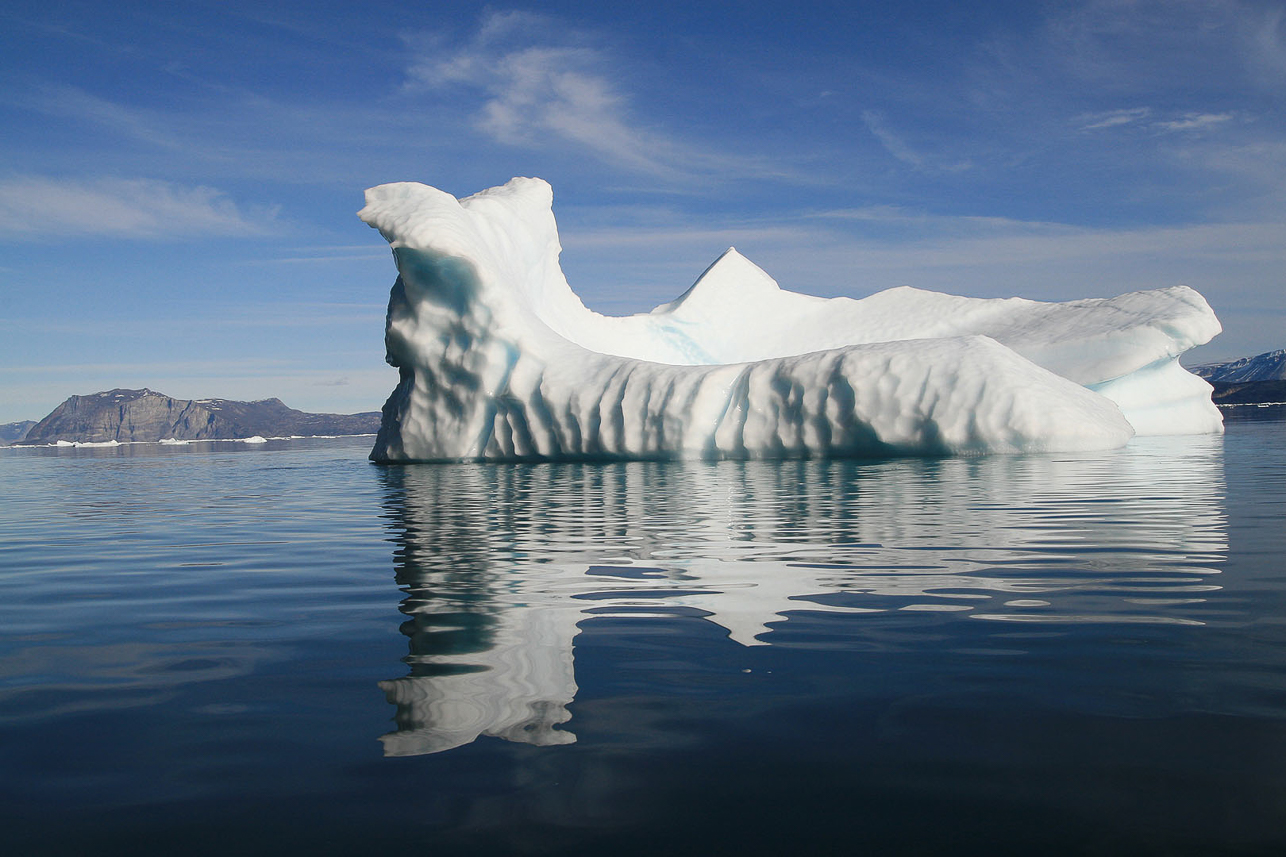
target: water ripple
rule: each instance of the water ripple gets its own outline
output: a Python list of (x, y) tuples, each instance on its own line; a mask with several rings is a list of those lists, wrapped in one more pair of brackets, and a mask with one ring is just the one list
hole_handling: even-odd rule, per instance
[[(830, 461), (411, 466), (383, 470), (387, 524), (395, 544), (394, 562), (414, 657), (413, 674), (384, 684), (399, 709), (399, 729), (383, 739), (390, 754), (431, 753), (487, 733), (535, 743), (552, 741), (576, 692), (572, 644), (584, 621), (689, 616), (720, 626), (742, 646), (768, 645), (791, 616), (837, 614), (861, 623), (880, 613), (1061, 626), (1081, 625), (1202, 627), (1206, 599), (1189, 595), (1218, 593), (1217, 574), (1227, 552), (1222, 446), (1216, 437), (1143, 440), (1116, 454), (870, 462)], [(420, 674), (427, 663), (458, 668), (455, 674)]]

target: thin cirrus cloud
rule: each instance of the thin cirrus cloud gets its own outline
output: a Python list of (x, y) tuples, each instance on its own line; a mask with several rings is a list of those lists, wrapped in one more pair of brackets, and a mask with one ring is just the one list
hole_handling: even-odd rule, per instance
[(1275, 7), (1267, 9), (1261, 18), (1250, 21), (1248, 40), (1251, 49), (1249, 53), (1252, 61), (1264, 74), (1269, 84), (1277, 84), (1286, 74), (1286, 9)]
[(17, 240), (73, 236), (95, 236), (115, 238), (159, 239), (198, 236), (252, 236), (274, 231), (276, 210), (266, 209), (245, 212), (222, 191), (206, 186), (185, 186), (159, 180), (112, 178), (66, 179), (39, 176), (23, 176), (0, 180), (0, 236)]
[(406, 92), (465, 90), (481, 95), (481, 104), (473, 116), (474, 129), (503, 144), (528, 147), (572, 143), (609, 164), (676, 181), (721, 168), (761, 171), (763, 166), (701, 151), (661, 131), (640, 125), (632, 118), (627, 99), (613, 82), (612, 65), (604, 51), (580, 42), (575, 34), (557, 33), (548, 18), (525, 12), (506, 12), (487, 15), (473, 38), (455, 52), (442, 50), (435, 40), (407, 70)]
[(1232, 113), (1220, 113), (1216, 114), (1206, 113), (1190, 112), (1174, 119), (1155, 123), (1155, 127), (1164, 131), (1191, 131), (1204, 129), (1227, 122), (1233, 118)]
[(1211, 113), (1191, 111), (1165, 118), (1152, 118), (1155, 112), (1149, 107), (1138, 107), (1083, 114), (1073, 119), (1081, 131), (1095, 131), (1126, 126), (1142, 126), (1159, 132), (1176, 132), (1205, 130), (1230, 121), (1235, 117), (1232, 112)]
[[(687, 242), (717, 247), (732, 242), (752, 243), (777, 251), (799, 247), (805, 255), (797, 267), (806, 271), (820, 254), (832, 253), (835, 259), (852, 258), (909, 271), (947, 266), (991, 272), (1011, 264), (1057, 264), (1077, 258), (1118, 265), (1131, 258), (1151, 257), (1253, 264), (1273, 262), (1286, 239), (1286, 222), (1219, 223), (1113, 229), (1090, 228), (1055, 222), (1024, 221), (1000, 217), (946, 216), (885, 206), (801, 213), (795, 223), (783, 225), (744, 224), (720, 230), (701, 230), (690, 222), (654, 228), (598, 229), (567, 235), (564, 242), (569, 248), (610, 247), (620, 251), (639, 245), (673, 246)], [(887, 226), (891, 237), (871, 238), (868, 231), (871, 224)]]
[(868, 110), (862, 112), (861, 117), (867, 128), (885, 150), (897, 160), (917, 170), (935, 172), (959, 172), (970, 169), (971, 165), (967, 160), (950, 162), (918, 150), (909, 145), (904, 139), (889, 128), (885, 116), (878, 111)]
[(1134, 124), (1144, 121), (1151, 113), (1150, 108), (1144, 107), (1120, 109), (1080, 115), (1077, 119), (1081, 131), (1091, 131)]
[(182, 148), (187, 144), (174, 134), (169, 126), (171, 122), (162, 114), (121, 104), (95, 95), (76, 86), (41, 83), (0, 97), (1, 102), (57, 119), (83, 123), (134, 140), (169, 149)]
[(868, 129), (876, 138), (890, 155), (914, 168), (921, 168), (924, 164), (924, 158), (910, 147), (899, 137), (888, 129), (881, 114), (869, 110), (862, 113), (862, 118)]

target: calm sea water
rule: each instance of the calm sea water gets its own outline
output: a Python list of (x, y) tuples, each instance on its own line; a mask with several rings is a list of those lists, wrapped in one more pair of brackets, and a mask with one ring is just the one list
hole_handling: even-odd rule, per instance
[(0, 450), (0, 851), (7, 855), (566, 854), (1286, 854), (1286, 425), (1276, 408), (1230, 414), (1226, 437), (1143, 439), (1116, 453), (929, 460), (376, 467), (365, 460), (370, 438), (67, 450)]

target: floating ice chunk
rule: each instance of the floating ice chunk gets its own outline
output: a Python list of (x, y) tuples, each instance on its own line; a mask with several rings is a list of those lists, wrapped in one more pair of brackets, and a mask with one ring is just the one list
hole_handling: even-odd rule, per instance
[(816, 298), (783, 290), (766, 274), (731, 248), (680, 298), (647, 314), (611, 319), (588, 310), (569, 288), (558, 264), (560, 250), (548, 183), (521, 178), (462, 200), (420, 183), (395, 183), (370, 189), (360, 216), (389, 240), (400, 273), (390, 297), (386, 331), (387, 360), (401, 371), (401, 381), (387, 402), (372, 458), (381, 461), (421, 460), (940, 454), (1098, 449), (1121, 446), (1137, 431), (1219, 431), (1222, 425), (1207, 385), (1178, 366), (1177, 355), (1219, 332), (1219, 324), (1201, 296), (1184, 287), (1058, 304), (1019, 299), (979, 300), (899, 287), (861, 300)]
[(240, 439), (242, 443), (255, 445), (267, 443), (267, 439), (261, 436), (256, 435), (248, 438)]

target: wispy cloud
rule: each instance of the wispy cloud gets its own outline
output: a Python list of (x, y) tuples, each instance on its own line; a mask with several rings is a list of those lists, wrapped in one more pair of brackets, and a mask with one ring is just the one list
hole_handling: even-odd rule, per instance
[(957, 172), (969, 169), (971, 165), (967, 161), (947, 163), (933, 156), (925, 154), (909, 145), (904, 139), (889, 128), (884, 116), (876, 111), (868, 110), (862, 112), (861, 117), (870, 132), (880, 143), (886, 151), (896, 159), (918, 170), (925, 170), (949, 172)]
[(640, 247), (668, 248), (695, 245), (718, 251), (738, 243), (754, 241), (772, 241), (777, 242), (807, 240), (811, 234), (805, 230), (789, 226), (759, 225), (735, 225), (724, 228), (702, 228), (693, 224), (690, 229), (672, 225), (665, 227), (614, 227), (575, 231), (562, 236), (562, 243), (570, 250)]
[(207, 328), (268, 328), (272, 329), (363, 326), (374, 330), (385, 319), (386, 303), (345, 303), (305, 302), (293, 304), (289, 313), (281, 312), (279, 304), (268, 302), (245, 302), (233, 310), (225, 310), (213, 305), (202, 317)]
[(1189, 112), (1178, 118), (1154, 123), (1154, 127), (1167, 132), (1200, 130), (1227, 122), (1233, 118), (1233, 113), (1209, 113)]
[(484, 101), (474, 120), (477, 128), (502, 143), (528, 146), (549, 138), (579, 144), (603, 159), (651, 173), (672, 173), (677, 147), (671, 140), (632, 122), (625, 99), (610, 79), (606, 57), (595, 48), (573, 44), (568, 36), (560, 43), (529, 35), (554, 37), (548, 21), (529, 12), (506, 12), (487, 15), (475, 37), (458, 50), (446, 54), (436, 50), (414, 62), (407, 72), (409, 90), (460, 87), (481, 91)]
[(1095, 131), (1126, 126), (1140, 127), (1161, 132), (1177, 132), (1205, 130), (1232, 120), (1236, 114), (1229, 112), (1211, 112), (1191, 111), (1171, 115), (1166, 118), (1154, 118), (1154, 109), (1147, 107), (1137, 107), (1082, 114), (1071, 120), (1082, 131)]
[[(986, 229), (975, 235), (939, 236), (895, 247), (881, 246), (877, 251), (887, 262), (914, 268), (954, 266), (993, 268), (1002, 265), (1057, 264), (1073, 260), (1116, 260), (1119, 265), (1126, 259), (1163, 257), (1177, 259), (1236, 260), (1240, 262), (1256, 262), (1280, 259), (1282, 242), (1286, 237), (1286, 223), (1246, 223), (1208, 224), (1111, 230), (1068, 227), (1060, 224), (1014, 223), (1009, 230)], [(939, 224), (940, 230), (950, 233), (958, 224), (953, 217)]]
[(945, 268), (982, 270), (990, 276), (1011, 266), (1056, 266), (1073, 260), (1108, 266), (1124, 267), (1127, 260), (1166, 260), (1176, 268), (1202, 260), (1215, 264), (1272, 264), (1286, 257), (1286, 224), (1281, 219), (1122, 228), (1085, 227), (1066, 223), (998, 217), (944, 215), (892, 206), (802, 212), (773, 225), (749, 222), (702, 228), (695, 222), (681, 219), (667, 227), (598, 228), (564, 235), (569, 252), (611, 248), (617, 255), (638, 246), (700, 244), (711, 254), (730, 243), (756, 244), (773, 255), (798, 254), (798, 269), (807, 270), (847, 258), (851, 267), (916, 272)]
[(1189, 100), (1211, 97), (1234, 97), (1255, 90), (1277, 94), (1286, 78), (1286, 9), (1276, 0), (1081, 0), (1075, 3), (1053, 4), (1041, 29), (1016, 48), (1039, 56), (1033, 67), (1057, 67), (1095, 92), (1119, 95), (1169, 88), (1183, 92)]
[(249, 266), (328, 264), (339, 262), (364, 262), (374, 260), (387, 261), (391, 255), (386, 247), (377, 246), (373, 247), (352, 246), (347, 247), (311, 248), (299, 248), (290, 255), (271, 258), (244, 260), (241, 264)]
[(63, 179), (35, 176), (23, 176), (0, 180), (0, 236), (11, 239), (38, 240), (88, 236), (151, 239), (262, 234), (276, 228), (276, 210), (267, 209), (246, 213), (220, 190), (203, 186), (184, 186), (159, 180), (110, 178)]
[(868, 110), (862, 113), (862, 119), (870, 131), (890, 154), (897, 159), (913, 167), (918, 168), (922, 167), (924, 163), (923, 157), (908, 146), (905, 142), (886, 127), (883, 117), (877, 112)]
[(481, 105), (472, 118), (475, 129), (500, 143), (533, 148), (571, 144), (605, 162), (659, 178), (677, 180), (725, 172), (783, 177), (788, 173), (782, 166), (753, 158), (721, 153), (688, 143), (661, 128), (639, 120), (618, 81), (628, 76), (613, 56), (595, 46), (592, 37), (559, 26), (551, 19), (525, 11), (487, 14), (475, 35), (460, 48), (444, 49), (441, 38), (407, 37), (413, 46), (420, 41), (419, 56), (407, 69), (405, 91), (411, 94), (465, 90), (481, 95)]
[(1151, 112), (1150, 108), (1144, 107), (1139, 107), (1084, 114), (1074, 120), (1083, 131), (1096, 130), (1138, 123), (1147, 118)]
[(1267, 85), (1277, 86), (1286, 75), (1286, 8), (1271, 5), (1259, 18), (1251, 17), (1242, 32), (1248, 47), (1247, 55), (1252, 67), (1259, 71)]
[(172, 120), (145, 109), (128, 106), (95, 95), (75, 86), (42, 83), (33, 86), (17, 88), (0, 97), (2, 102), (51, 117), (68, 119), (132, 139), (163, 148), (180, 148), (185, 144), (168, 126)]
[[(267, 301), (241, 301), (230, 304), (223, 298), (161, 303), (125, 317), (111, 318), (110, 335), (128, 338), (145, 337), (155, 339), (158, 326), (168, 330), (180, 329), (194, 317), (200, 316), (202, 332), (250, 328), (264, 328), (280, 331), (293, 329), (358, 327), (376, 330), (385, 317), (385, 302), (376, 303), (294, 302), (286, 312), (280, 304)], [(0, 333), (36, 333), (68, 339), (104, 336), (103, 318), (24, 317), (19, 315), (0, 318)], [(0, 366), (2, 370), (13, 371), (13, 367)]]

